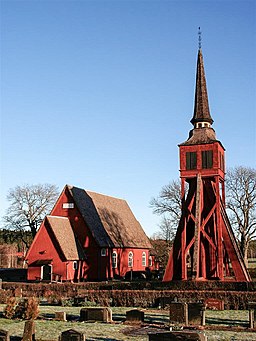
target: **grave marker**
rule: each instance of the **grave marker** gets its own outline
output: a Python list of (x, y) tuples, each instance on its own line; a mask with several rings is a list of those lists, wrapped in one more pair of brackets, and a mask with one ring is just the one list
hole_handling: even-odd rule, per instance
[(10, 339), (9, 332), (5, 330), (2, 330), (1, 328), (0, 333), (0, 341), (10, 341)]
[(66, 312), (65, 312), (59, 311), (61, 312), (55, 312), (55, 320), (60, 321), (67, 321), (66, 316)]
[(205, 310), (205, 305), (202, 303), (188, 303), (188, 324), (193, 325), (203, 325), (203, 321), (205, 324), (205, 314), (204, 316)]
[(170, 305), (170, 323), (173, 324), (182, 324), (187, 325), (188, 323), (188, 308), (187, 303), (175, 302), (171, 302)]
[(126, 321), (129, 322), (135, 322), (139, 323), (140, 322), (144, 322), (144, 312), (140, 310), (136, 309), (132, 309), (134, 310), (127, 311), (126, 314)]
[(250, 328), (256, 328), (256, 302), (250, 302), (248, 303), (249, 317), (249, 322)]
[(106, 307), (101, 307), (103, 308), (97, 307), (92, 307), (88, 308), (82, 308), (80, 311), (80, 321), (98, 321), (105, 322), (107, 323), (112, 322), (112, 311), (110, 308)]
[(206, 305), (208, 309), (215, 310), (224, 310), (224, 300), (219, 299), (215, 298), (208, 298), (205, 302)]
[(84, 334), (73, 329), (69, 329), (69, 330), (62, 332), (60, 338), (59, 336), (59, 341), (86, 341), (85, 336)]
[(27, 320), (25, 323), (24, 329), (23, 336), (22, 340), (25, 341), (35, 341), (35, 327), (34, 320), (30, 319), (32, 320)]

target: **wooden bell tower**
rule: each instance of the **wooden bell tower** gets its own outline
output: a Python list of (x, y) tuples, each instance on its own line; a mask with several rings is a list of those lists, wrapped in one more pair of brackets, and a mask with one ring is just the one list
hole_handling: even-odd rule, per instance
[(180, 170), (182, 201), (182, 214), (163, 280), (167, 281), (176, 280), (216, 280), (251, 281), (246, 268), (225, 210), (225, 150), (220, 141), (216, 139), (215, 131), (211, 126), (213, 122), (210, 114), (201, 45), (199, 45), (197, 64), (196, 87), (195, 93), (194, 114), (191, 122), (194, 128), (190, 131), (188, 140), (179, 145), (180, 155)]

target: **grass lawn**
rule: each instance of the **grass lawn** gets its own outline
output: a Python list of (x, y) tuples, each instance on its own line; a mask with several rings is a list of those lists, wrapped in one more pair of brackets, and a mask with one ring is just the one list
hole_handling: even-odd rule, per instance
[[(122, 323), (125, 319), (126, 311), (132, 308), (116, 307), (112, 307), (114, 324), (78, 322), (80, 307), (41, 306), (40, 307), (40, 318), (35, 321), (36, 327), (36, 334), (37, 340), (56, 340), (62, 331), (70, 329), (75, 329), (84, 332), (86, 336), (86, 340), (109, 341), (133, 340), (144, 341), (148, 340), (147, 332), (152, 328), (141, 328), (137, 333), (142, 334), (144, 331), (144, 335), (137, 335), (131, 336), (123, 333), (124, 330), (134, 329), (134, 326), (126, 325)], [(208, 310), (206, 313), (206, 326), (246, 326), (249, 324), (248, 311), (212, 311)], [(214, 340), (227, 340), (231, 341), (246, 340), (256, 340), (256, 333), (243, 331), (239, 332), (229, 331), (205, 330), (207, 336), (209, 341)], [(9, 320), (4, 318), (0, 318), (0, 329), (8, 330), (12, 336), (22, 336), (24, 325), (24, 321), (14, 320)], [(145, 309), (145, 322), (168, 324), (168, 310)], [(54, 313), (58, 311), (65, 311), (68, 319), (72, 319), (72, 321), (63, 322), (53, 320)], [(0, 311), (3, 311), (5, 305), (0, 305)]]

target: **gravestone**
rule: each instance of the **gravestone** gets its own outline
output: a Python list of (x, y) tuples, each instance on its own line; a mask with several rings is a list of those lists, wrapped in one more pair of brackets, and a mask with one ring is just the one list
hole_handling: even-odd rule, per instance
[(224, 300), (219, 299), (215, 298), (210, 298), (206, 299), (205, 303), (207, 307), (207, 309), (214, 310), (224, 310)]
[(136, 309), (132, 309), (134, 310), (127, 311), (126, 314), (126, 322), (135, 322), (139, 323), (140, 322), (144, 322), (144, 312), (140, 310)]
[(86, 341), (85, 336), (84, 334), (73, 329), (69, 329), (69, 330), (62, 332), (60, 338), (59, 336), (59, 341)]
[(203, 321), (205, 325), (205, 314), (204, 316), (205, 309), (205, 305), (202, 303), (188, 303), (188, 324), (193, 325), (203, 325)]
[(249, 317), (249, 324), (250, 328), (256, 328), (256, 302), (250, 302), (248, 303)]
[(34, 320), (30, 319), (32, 320), (27, 320), (25, 323), (24, 329), (23, 336), (22, 340), (25, 341), (35, 341), (35, 327)]
[(181, 331), (177, 332), (162, 332), (154, 334), (149, 334), (149, 341), (185, 341), (189, 340), (194, 341), (207, 341), (207, 336), (205, 335), (206, 334), (201, 332), (187, 331)]
[(171, 302), (170, 305), (170, 323), (173, 324), (181, 324), (188, 325), (188, 308), (187, 303), (175, 302)]
[(1, 329), (0, 332), (0, 341), (10, 341), (10, 339), (9, 332)]
[(55, 320), (60, 321), (67, 321), (66, 316), (66, 312), (62, 312), (63, 311), (59, 312), (55, 312)]
[(89, 308), (82, 308), (80, 311), (80, 321), (98, 321), (105, 322), (107, 323), (112, 322), (112, 311), (110, 308), (106, 307), (91, 307)]

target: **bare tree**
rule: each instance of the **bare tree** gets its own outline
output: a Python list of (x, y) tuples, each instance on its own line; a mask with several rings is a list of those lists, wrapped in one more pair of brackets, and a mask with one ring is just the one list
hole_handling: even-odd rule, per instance
[(47, 184), (39, 184), (35, 185), (29, 185), (17, 186), (13, 189), (10, 189), (6, 199), (11, 203), (3, 219), (5, 223), (5, 227), (10, 229), (14, 229), (19, 231), (23, 231), (29, 228), (33, 237), (34, 237), (40, 225), (46, 214), (48, 214), (56, 200), (58, 195), (58, 189), (55, 185)]
[(181, 204), (182, 206), (181, 197), (181, 189), (179, 180), (173, 180), (172, 182), (162, 188), (160, 192), (158, 197), (154, 198), (150, 201), (150, 205), (153, 210), (153, 213), (164, 216), (159, 226), (160, 228), (160, 237), (167, 241), (172, 241), (175, 235), (179, 222), (181, 215)]
[(230, 220), (237, 237), (240, 246), (240, 250), (247, 265), (248, 250), (250, 241), (256, 237), (256, 170), (254, 169), (240, 166), (228, 170), (226, 176), (226, 205)]
[[(231, 224), (236, 234), (244, 260), (247, 264), (247, 254), (250, 241), (256, 237), (256, 170), (254, 169), (240, 166), (233, 169), (227, 170), (225, 186), (226, 188), (226, 205)], [(162, 236), (170, 235), (168, 236), (173, 237), (178, 226), (181, 213), (181, 199), (180, 182), (176, 180), (163, 187), (158, 197), (151, 200), (150, 204), (154, 213), (165, 216), (160, 226), (160, 237), (166, 239)]]

